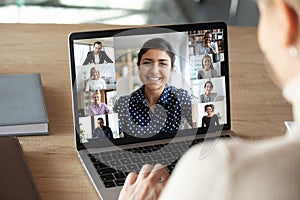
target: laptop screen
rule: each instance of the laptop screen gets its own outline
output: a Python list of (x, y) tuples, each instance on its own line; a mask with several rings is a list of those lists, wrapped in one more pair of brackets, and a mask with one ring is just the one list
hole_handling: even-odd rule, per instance
[(227, 38), (227, 31), (226, 24), (221, 22), (214, 23), (204, 23), (125, 29), (72, 33), (69, 37), (69, 47), (72, 81), (74, 118), (77, 148), (84, 148), (126, 144), (144, 141), (163, 139), (196, 134), (204, 134), (217, 130), (230, 129), (230, 113)]

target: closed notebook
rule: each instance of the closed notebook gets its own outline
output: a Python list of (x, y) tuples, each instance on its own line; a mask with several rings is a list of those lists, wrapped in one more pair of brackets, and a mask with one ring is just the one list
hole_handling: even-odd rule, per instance
[(40, 74), (16, 74), (14, 75), (0, 75), (0, 97), (0, 136), (15, 135), (31, 135), (48, 134), (48, 116), (44, 98), (42, 84)]
[(29, 200), (36, 200), (40, 199), (39, 193), (36, 187), (25, 159), (22, 149), (18, 140), (16, 137), (0, 137), (0, 195), (0, 199), (5, 200), (12, 200), (16, 199)]

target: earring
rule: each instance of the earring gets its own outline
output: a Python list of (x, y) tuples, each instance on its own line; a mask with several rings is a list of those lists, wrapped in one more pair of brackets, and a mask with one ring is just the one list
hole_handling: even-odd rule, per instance
[(289, 46), (288, 50), (290, 55), (293, 57), (296, 57), (298, 55), (298, 51), (296, 47), (294, 45), (290, 45), (292, 46)]

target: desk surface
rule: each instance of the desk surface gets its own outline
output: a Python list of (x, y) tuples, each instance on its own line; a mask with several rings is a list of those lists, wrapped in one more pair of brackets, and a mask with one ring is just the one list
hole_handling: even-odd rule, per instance
[[(0, 74), (21, 73), (41, 73), (47, 107), (50, 121), (49, 126), (50, 136), (32, 136), (19, 138), (35, 181), (43, 199), (97, 199), (97, 194), (76, 155), (72, 117), (70, 76), (68, 56), (68, 33), (75, 31), (105, 29), (112, 27), (108, 25), (93, 24), (79, 25), (42, 25), (0, 24)], [(252, 139), (266, 138), (283, 134), (286, 130), (283, 121), (292, 119), (291, 107), (283, 98), (280, 92), (270, 79), (264, 66), (265, 62), (257, 43), (256, 28), (229, 27), (229, 50), (231, 93), (232, 129), (239, 135), (245, 138)]]

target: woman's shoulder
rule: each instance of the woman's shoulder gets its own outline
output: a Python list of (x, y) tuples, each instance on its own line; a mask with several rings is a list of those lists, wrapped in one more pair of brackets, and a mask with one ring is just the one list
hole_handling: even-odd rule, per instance
[(209, 95), (213, 98), (215, 98), (217, 95), (217, 93), (212, 93)]
[(124, 96), (120, 96), (117, 100), (117, 102), (125, 102), (129, 100), (130, 99), (130, 95), (122, 95)]
[(167, 86), (169, 87), (171, 92), (177, 94), (181, 94), (188, 95), (188, 91), (182, 88), (178, 88), (174, 86)]
[(128, 103), (128, 102), (130, 98), (130, 96), (129, 95), (126, 95), (118, 97), (116, 103), (114, 104), (119, 105), (124, 104)]
[(102, 83), (106, 84), (105, 80), (102, 78), (97, 79)]
[(173, 86), (169, 86), (170, 88), (171, 93), (174, 94), (175, 94), (175, 95), (181, 103), (182, 102), (189, 102), (191, 97), (190, 96), (187, 90), (181, 88), (177, 88)]

